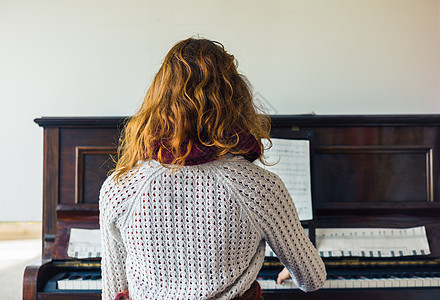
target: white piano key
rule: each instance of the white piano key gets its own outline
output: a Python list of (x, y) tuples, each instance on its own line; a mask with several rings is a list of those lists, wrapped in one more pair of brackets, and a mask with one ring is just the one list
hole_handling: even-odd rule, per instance
[(65, 288), (68, 289), (73, 289), (73, 281), (72, 281), (68, 279), (66, 279), (65, 282)]
[(377, 284), (378, 280), (374, 279), (370, 279), (372, 280), (369, 280), (369, 286), (367, 287), (372, 288), (377, 288)]
[(385, 279), (384, 282), (385, 287), (392, 287), (393, 285), (392, 280), (388, 279)]
[(359, 288), (363, 287), (360, 285), (362, 285), (361, 280), (357, 279), (354, 279), (353, 282), (353, 287), (355, 288)]
[(258, 281), (262, 289), (268, 289), (268, 285), (269, 287), (267, 280), (260, 280)]
[(415, 284), (416, 280), (414, 278), (410, 278), (409, 280), (408, 278), (408, 286), (410, 287), (414, 287), (416, 286), (416, 282)]
[(90, 287), (90, 281), (92, 280), (88, 279), (83, 279), (81, 282), (81, 289), (84, 290), (88, 290), (92, 289)]
[(269, 286), (270, 285), (269, 280), (261, 279), (259, 279), (257, 280), (261, 288), (261, 289), (265, 290), (270, 289)]
[(436, 287), (440, 286), (440, 281), (439, 283), (440, 279), (439, 278), (435, 278), (434, 277), (430, 278), (431, 287)]
[(392, 285), (392, 287), (396, 288), (400, 287), (400, 280), (396, 278), (394, 278), (390, 280)]
[(277, 289), (277, 285), (275, 280), (270, 280), (266, 283), (268, 284), (268, 288), (271, 289)]
[(334, 289), (332, 288), (337, 288), (338, 282), (337, 284), (337, 280), (328, 280), (329, 282), (329, 288)]
[(369, 280), (360, 279), (359, 281), (361, 282), (361, 288), (369, 288)]
[(400, 278), (399, 281), (399, 287), (403, 288), (404, 287), (408, 287), (408, 279), (404, 278)]
[(64, 280), (58, 280), (57, 283), (57, 288), (60, 289), (66, 289), (66, 281)]
[(92, 289), (97, 289), (96, 284), (96, 280), (90, 280), (89, 284), (89, 288)]
[(327, 279), (324, 283), (323, 287), (321, 287), (327, 289), (330, 288), (330, 281), (328, 280)]
[(424, 285), (423, 280), (424, 282), (423, 278), (416, 278), (415, 281), (415, 286), (418, 287), (423, 287)]
[(431, 287), (431, 279), (429, 278), (423, 278), (423, 287)]
[(287, 280), (280, 286), (283, 286), (283, 289), (297, 289), (297, 287), (295, 283), (291, 280)]
[(72, 280), (71, 279), (72, 285), (72, 289), (76, 290), (80, 290), (81, 288), (81, 282), (82, 282), (81, 278), (76, 279)]
[(98, 280), (96, 280), (96, 289), (101, 290), (102, 288), (102, 280), (100, 279)]
[(336, 288), (346, 288), (346, 285), (347, 281), (345, 280), (335, 280), (336, 284), (337, 282)]

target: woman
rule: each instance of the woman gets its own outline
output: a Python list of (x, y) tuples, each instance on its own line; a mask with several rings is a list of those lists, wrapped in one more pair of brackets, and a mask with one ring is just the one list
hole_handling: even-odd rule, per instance
[(251, 162), (261, 158), (264, 150), (261, 139), (269, 139), (269, 119), (256, 113), (249, 87), (236, 69), (234, 57), (226, 52), (221, 44), (204, 39), (191, 38), (178, 43), (170, 50), (146, 95), (144, 102), (136, 114), (130, 118), (123, 131), (115, 172), (104, 182), (100, 196), (100, 221), (102, 236), (102, 260), (103, 300), (129, 294), (131, 299), (261, 299), (261, 289), (255, 280), (264, 260), (266, 240), (287, 269), (279, 274), (278, 284), (291, 276), (299, 288), (305, 291), (314, 291), (323, 284), (326, 274), (323, 262), (301, 227), (292, 199), (278, 176), (259, 167)]

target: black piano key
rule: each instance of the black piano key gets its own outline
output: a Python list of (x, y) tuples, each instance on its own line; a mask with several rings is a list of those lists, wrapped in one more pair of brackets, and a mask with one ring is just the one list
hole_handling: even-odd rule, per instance
[(93, 275), (92, 278), (92, 280), (99, 280), (103, 277), (100, 275)]

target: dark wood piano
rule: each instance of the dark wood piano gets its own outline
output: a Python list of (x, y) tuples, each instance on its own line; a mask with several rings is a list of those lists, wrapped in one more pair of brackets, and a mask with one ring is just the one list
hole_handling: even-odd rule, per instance
[[(269, 289), (263, 291), (265, 300), (276, 299), (397, 299), (440, 299), (440, 115), (326, 115), (320, 116), (310, 115), (286, 116), (278, 115), (272, 117), (272, 137), (292, 138), (298, 131), (312, 133), (313, 203), (315, 215), (314, 225), (319, 228), (402, 228), (425, 226), (431, 254), (423, 256), (409, 256), (393, 258), (325, 258), (329, 280), (337, 281), (354, 280), (362, 282), (361, 287), (345, 288), (341, 285), (311, 293), (304, 293), (295, 289)], [(44, 129), (43, 235), (42, 239), (43, 255), (40, 263), (26, 267), (23, 283), (23, 299), (100, 299), (99, 287), (93, 285), (92, 290), (62, 290), (57, 287), (57, 281), (61, 278), (71, 278), (78, 281), (100, 281), (100, 258), (82, 259), (71, 259), (67, 254), (70, 228), (98, 228), (98, 195), (100, 187), (113, 165), (110, 155), (115, 153), (120, 130), (123, 124), (123, 118), (99, 117), (95, 118), (41, 118), (34, 121)], [(369, 287), (370, 280), (382, 280), (388, 283), (383, 287)], [(401, 286), (399, 282), (408, 278), (417, 284)], [(263, 267), (262, 271), (269, 271), (270, 267)]]

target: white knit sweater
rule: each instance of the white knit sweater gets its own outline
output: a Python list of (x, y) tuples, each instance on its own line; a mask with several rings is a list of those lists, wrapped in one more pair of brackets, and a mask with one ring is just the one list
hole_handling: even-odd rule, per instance
[(289, 271), (298, 287), (304, 291), (312, 291), (321, 287), (326, 277), (324, 264), (300, 225), (292, 199), (279, 177), (240, 157), (231, 155), (223, 159), (201, 165), (187, 166), (174, 173), (155, 161), (142, 163), (139, 169), (135, 168), (116, 185), (111, 175), (103, 184), (100, 196), (100, 222), (102, 238), (102, 277), (103, 283), (102, 296), (104, 300), (113, 299), (119, 291), (129, 290), (130, 299), (232, 299), (243, 294), (255, 280), (264, 260), (265, 240)]

